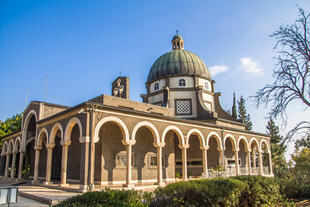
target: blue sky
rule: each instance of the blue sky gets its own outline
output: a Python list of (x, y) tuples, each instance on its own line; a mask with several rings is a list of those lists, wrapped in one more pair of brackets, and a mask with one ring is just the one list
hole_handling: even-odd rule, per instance
[[(22, 111), (31, 100), (43, 100), (46, 75), (48, 75), (47, 102), (73, 106), (102, 93), (111, 94), (111, 82), (120, 74), (130, 77), (130, 93), (131, 99), (140, 101), (140, 94), (145, 93), (145, 82), (152, 63), (162, 54), (171, 49), (171, 39), (177, 29), (183, 37), (185, 49), (189, 50), (199, 55), (205, 62), (213, 74), (217, 72), (212, 78), (216, 81), (215, 90), (222, 93), (221, 101), (223, 108), (230, 109), (232, 102), (232, 93), (236, 92), (237, 98), (241, 95), (247, 97), (254, 94), (260, 88), (272, 81), (273, 56), (277, 55), (273, 49), (275, 42), (270, 36), (280, 25), (293, 23), (297, 16), (297, 5), (303, 8), (309, 12), (310, 1), (277, 0), (245, 1), (137, 1), (92, 1), (66, 0), (34, 1), (0, 0), (0, 120), (4, 120), (14, 114)], [(310, 113), (300, 104), (296, 103), (287, 109), (289, 118), (286, 128), (281, 125), (281, 130), (283, 134), (299, 120), (306, 120)], [(263, 108), (256, 109), (253, 103), (247, 101), (247, 108), (251, 115), (255, 131), (265, 132), (267, 110)], [(280, 119), (277, 124), (282, 125)]]

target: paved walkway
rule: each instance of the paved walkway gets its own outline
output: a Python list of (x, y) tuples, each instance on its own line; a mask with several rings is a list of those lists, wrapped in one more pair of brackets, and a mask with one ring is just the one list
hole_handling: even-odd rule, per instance
[(71, 197), (74, 196), (78, 195), (80, 193), (69, 192), (61, 190), (48, 188), (37, 186), (19, 186), (19, 191), (20, 195), (21, 195), (28, 198), (33, 199), (46, 203), (53, 205), (58, 203), (61, 201)]
[[(15, 204), (10, 204), (11, 207), (47, 207), (50, 205), (42, 203), (31, 199), (20, 196), (18, 198), (18, 202)], [(3, 205), (0, 205), (0, 207), (7, 207), (7, 204)]]

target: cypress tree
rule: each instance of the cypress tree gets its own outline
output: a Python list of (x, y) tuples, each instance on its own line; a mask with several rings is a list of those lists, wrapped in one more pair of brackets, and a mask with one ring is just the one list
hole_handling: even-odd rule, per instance
[(245, 100), (242, 95), (238, 101), (237, 100), (238, 106), (238, 117), (241, 121), (242, 119), (243, 124), (245, 124), (245, 126), (246, 130), (251, 130), (252, 128), (252, 123), (250, 119), (250, 114), (247, 114), (247, 112), (245, 106)]
[(232, 116), (236, 119), (237, 119), (237, 115), (236, 102), (235, 93), (233, 93), (233, 99), (232, 112)]

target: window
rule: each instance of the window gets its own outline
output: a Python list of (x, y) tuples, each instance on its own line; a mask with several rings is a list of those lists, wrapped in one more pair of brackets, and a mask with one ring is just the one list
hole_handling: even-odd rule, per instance
[[(126, 151), (122, 151), (118, 153), (116, 157), (116, 161), (115, 166), (118, 168), (126, 168), (127, 166), (127, 153)], [(132, 153), (131, 162), (131, 166), (134, 167), (135, 165), (135, 155), (136, 154)]]
[(175, 99), (175, 114), (178, 115), (191, 115), (192, 113), (191, 99)]
[(209, 90), (209, 86), (208, 82), (205, 82), (205, 89), (208, 90)]
[(154, 86), (154, 91), (160, 90), (159, 89), (159, 83), (155, 83)]
[(186, 82), (185, 79), (180, 79), (179, 82), (179, 86), (186, 86)]
[[(148, 164), (149, 168), (157, 168), (157, 154), (155, 153), (148, 153)], [(162, 156), (162, 166), (164, 166), (164, 156)]]

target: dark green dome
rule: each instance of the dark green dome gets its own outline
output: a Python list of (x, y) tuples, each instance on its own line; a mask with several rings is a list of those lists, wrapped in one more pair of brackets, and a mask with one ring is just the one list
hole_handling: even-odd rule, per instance
[(167, 76), (187, 76), (192, 75), (200, 77), (207, 79), (211, 81), (211, 76), (209, 71), (203, 60), (193, 53), (189, 51), (181, 49), (176, 49), (166, 53), (158, 58), (154, 63), (151, 68), (149, 73), (147, 83)]

